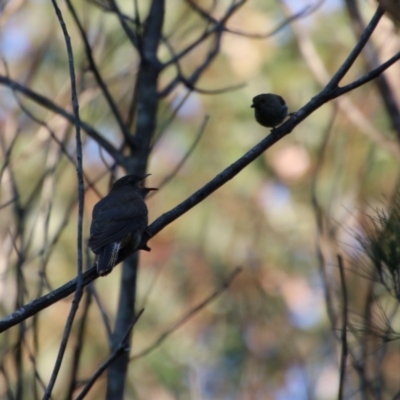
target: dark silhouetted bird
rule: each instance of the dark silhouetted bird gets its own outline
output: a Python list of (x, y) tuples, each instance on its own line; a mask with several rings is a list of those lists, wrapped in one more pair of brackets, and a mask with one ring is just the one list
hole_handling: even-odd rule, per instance
[(288, 106), (284, 100), (280, 95), (270, 94), (262, 94), (258, 95), (253, 98), (251, 107), (255, 109), (255, 117), (258, 123), (265, 127), (270, 127), (274, 128), (278, 125), (282, 123), (288, 114)]
[(90, 237), (88, 243), (89, 247), (97, 256), (97, 270), (99, 275), (106, 275), (111, 272), (114, 266), (120, 262), (130, 254), (138, 246), (147, 227), (148, 221), (148, 211), (144, 199), (149, 192), (157, 189), (143, 187), (143, 180), (149, 175), (141, 176), (133, 175), (127, 175), (117, 180), (113, 185), (109, 194), (102, 199), (94, 206), (90, 231)]

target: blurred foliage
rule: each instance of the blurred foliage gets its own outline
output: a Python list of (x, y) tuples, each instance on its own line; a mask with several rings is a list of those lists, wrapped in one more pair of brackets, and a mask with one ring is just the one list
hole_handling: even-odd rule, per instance
[[(217, 289), (237, 265), (244, 269), (223, 295), (189, 320), (152, 353), (131, 363), (125, 399), (337, 399), (340, 344), (332, 333), (324, 296), (327, 283), (337, 295), (333, 307), (340, 317), (340, 290), (336, 254), (345, 252), (350, 300), (357, 317), (371, 290), (370, 274), (359, 272), (360, 245), (355, 238), (367, 236), (366, 215), (387, 205), (397, 189), (399, 161), (379, 144), (389, 137), (398, 146), (383, 104), (373, 82), (345, 96), (381, 138), (375, 141), (343, 110), (331, 103), (316, 111), (295, 130), (227, 184), (149, 241), (151, 253), (141, 252), (138, 307), (146, 309), (134, 330), (132, 356), (151, 345), (168, 328)], [(256, 39), (225, 33), (218, 57), (202, 76), (197, 86), (208, 91), (245, 83), (242, 88), (215, 95), (191, 93), (170, 124), (165, 125), (179, 102), (189, 93), (180, 86), (160, 102), (156, 140), (149, 164), (150, 184), (156, 187), (177, 165), (193, 141), (206, 114), (211, 116), (200, 143), (174, 179), (148, 200), (150, 222), (182, 201), (260, 141), (269, 132), (255, 123), (250, 105), (253, 95), (272, 91), (284, 97), (292, 112), (304, 105), (322, 87), (308, 63), (322, 63), (331, 77), (357, 42), (344, 7), (339, 1), (325, 1), (308, 17), (295, 22), (315, 47), (318, 58), (306, 61), (290, 23), (270, 37)], [(77, 185), (75, 165), (66, 157), (52, 135), (62, 142), (71, 157), (76, 153), (73, 129), (64, 119), (0, 86), (1, 177), (0, 205), (15, 200), (0, 209), (0, 300), (2, 316), (76, 276)], [(3, 62), (0, 71), (70, 110), (69, 77), (64, 40), (49, 1), (10, 1), (0, 12), (0, 52)], [(92, 2), (75, 2), (91, 43), (95, 58), (124, 117), (127, 113), (139, 60), (113, 14), (104, 12)], [(57, 303), (26, 322), (27, 333), (24, 340), (24, 389), (26, 397), (35, 381), (30, 354), (35, 355), (37, 373), (45, 383), (49, 379), (72, 298)], [(120, 132), (87, 66), (80, 38), (65, 5), (61, 4), (74, 47), (82, 118), (115, 143), (123, 141)], [(279, 4), (256, 0), (247, 2), (228, 22), (228, 28), (251, 34), (267, 34), (288, 16)], [(205, 22), (183, 1), (168, 1), (164, 32), (178, 53), (204, 30)], [(92, 298), (78, 379), (85, 381), (108, 355), (109, 349), (105, 328), (96, 301)], [(90, 138), (84, 135), (84, 170), (101, 195), (106, 195), (111, 178), (105, 175), (111, 158)], [(18, 378), (13, 351), (20, 327), (16, 327), (1, 335), (0, 398), (8, 398), (5, 389)], [(120, 274), (120, 266), (112, 274), (95, 282), (96, 291), (112, 325), (116, 311)], [(400, 350), (393, 345), (381, 365), (376, 364), (371, 376), (382, 370), (389, 395), (399, 390), (400, 380), (392, 372), (400, 367)], [(385, 59), (387, 49), (379, 47), (380, 42), (399, 48), (399, 38), (389, 19), (383, 19), (373, 39)], [(77, 330), (75, 326), (54, 393), (55, 400), (64, 396)], [(207, 43), (185, 56), (181, 64), (182, 72), (191, 73), (209, 47)], [(88, 237), (92, 208), (99, 198), (93, 189), (86, 192), (84, 238)], [(400, 105), (399, 64), (385, 73)], [(349, 363), (348, 393), (356, 392), (358, 387), (354, 360)], [(216, 3), (212, 14), (219, 17), (229, 1), (199, 2), (205, 9)], [(98, 381), (87, 398), (98, 399), (104, 394), (105, 378)], [(374, 358), (383, 343), (376, 341), (360, 357)], [(361, 58), (349, 73), (350, 78), (361, 76), (365, 68)], [(324, 281), (316, 248), (320, 247), (330, 281)], [(173, 75), (172, 66), (160, 77), (160, 91)], [(360, 3), (366, 19), (373, 13), (375, 4)], [(388, 311), (390, 298), (383, 294), (376, 306)], [(23, 279), (23, 299), (17, 299), (16, 278)], [(358, 345), (357, 336), (365, 327), (354, 325), (352, 344)], [(321, 212), (323, 231), (317, 231), (316, 204)], [(19, 102), (47, 127), (37, 123), (19, 107)], [(163, 61), (170, 56), (164, 44), (158, 54)], [(306, 4), (291, 0), (292, 13)], [(131, 12), (132, 2), (121, 2), (126, 13)], [(90, 266), (94, 256), (85, 254), (86, 263)], [(35, 321), (40, 327), (33, 335), (31, 326)], [(143, 16), (148, 3), (139, 1)]]

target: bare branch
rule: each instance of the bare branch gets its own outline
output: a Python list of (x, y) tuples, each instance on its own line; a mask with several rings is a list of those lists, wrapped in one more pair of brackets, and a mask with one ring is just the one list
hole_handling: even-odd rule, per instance
[(70, 12), (77, 26), (83, 42), (87, 59), (89, 63), (89, 68), (93, 73), (95, 77), (96, 81), (104, 96), (113, 114), (124, 137), (128, 144), (134, 147), (134, 141), (132, 136), (127, 127), (124, 123), (122, 117), (110, 92), (109, 91), (107, 86), (102, 77), (94, 59), (91, 47), (85, 31), (79, 19), (75, 9), (71, 1), (70, 0), (66, 0), (67, 5)]
[(183, 57), (198, 46), (200, 44), (207, 38), (211, 35), (215, 33), (218, 35), (221, 35), (225, 28), (225, 25), (228, 19), (235, 13), (237, 9), (244, 5), (245, 1), (242, 0), (237, 3), (232, 5), (228, 9), (225, 14), (220, 20), (215, 23), (213, 27), (205, 31), (200, 37), (170, 60), (163, 64), (164, 69), (172, 64), (174, 64)]
[[(75, 292), (76, 290), (78, 278), (75, 278), (57, 289), (23, 306), (8, 316), (0, 320), (0, 333), (30, 317), (36, 314), (42, 310), (62, 299)], [(83, 286), (86, 286), (98, 277), (95, 266), (91, 268), (83, 274)]]
[(129, 336), (133, 328), (145, 310), (142, 308), (136, 316), (134, 320), (128, 327), (127, 331), (123, 336), (119, 344), (112, 353), (102, 365), (98, 369), (92, 376), (88, 381), (85, 386), (76, 398), (76, 400), (80, 400), (84, 398), (89, 391), (93, 385), (105, 370), (119, 357), (124, 353), (129, 351)]
[(223, 292), (227, 290), (237, 275), (242, 271), (239, 267), (234, 270), (216, 291), (192, 309), (185, 315), (180, 319), (170, 328), (166, 331), (151, 345), (145, 349), (130, 358), (130, 362), (146, 356), (160, 346), (171, 334), (177, 330), (195, 315), (223, 293)]
[(349, 70), (362, 51), (375, 29), (384, 13), (384, 10), (379, 6), (376, 11), (373, 17), (363, 33), (360, 38), (353, 50), (339, 69), (328, 84), (326, 88), (330, 90), (337, 88), (340, 82)]
[[(265, 39), (274, 35), (292, 22), (296, 21), (296, 20), (310, 16), (313, 13), (324, 3), (324, 0), (320, 0), (313, 5), (309, 5), (305, 6), (302, 10), (294, 14), (288, 16), (284, 21), (280, 23), (273, 29), (270, 32), (262, 34), (255, 34), (242, 31), (235, 29), (229, 28), (225, 26), (224, 31), (232, 34), (252, 39)], [(186, 0), (190, 7), (206, 20), (216, 25), (218, 22), (211, 14), (203, 9), (197, 4), (192, 0)]]
[(346, 365), (348, 353), (347, 333), (348, 319), (348, 307), (349, 307), (346, 281), (342, 257), (338, 254), (338, 263), (340, 274), (340, 278), (342, 290), (342, 295), (343, 299), (342, 304), (342, 323), (341, 342), (342, 346), (341, 350), (340, 369), (340, 382), (339, 387), (338, 400), (342, 400), (344, 395), (344, 388), (346, 373)]
[(71, 93), (74, 116), (74, 124), (76, 128), (76, 141), (77, 163), (76, 167), (78, 180), (78, 191), (79, 195), (78, 202), (77, 246), (77, 288), (70, 312), (68, 316), (56, 361), (49, 383), (44, 394), (43, 399), (49, 399), (59, 372), (70, 334), (75, 316), (79, 306), (83, 293), (83, 236), (82, 232), (83, 226), (84, 198), (85, 191), (84, 186), (83, 168), (82, 161), (82, 144), (81, 139), (78, 95), (77, 94), (73, 52), (70, 37), (64, 20), (61, 11), (58, 6), (56, 0), (52, 0), (53, 6), (63, 32), (68, 55), (71, 89)]
[[(391, 120), (393, 128), (397, 134), (398, 141), (400, 138), (400, 109), (397, 104), (394, 91), (391, 87), (385, 74), (381, 74), (376, 81), (376, 85), (387, 110), (388, 115)], [(352, 24), (353, 29), (358, 40), (365, 28), (365, 25), (359, 8), (359, 4), (354, 1), (346, 0), (345, 2)], [(380, 64), (379, 56), (376, 47), (372, 41), (369, 41), (365, 48), (364, 59), (368, 69), (372, 70)], [(384, 4), (380, 3), (384, 8)]]
[[(184, 156), (171, 173), (166, 177), (164, 179), (158, 186), (158, 190), (159, 189), (166, 185), (170, 180), (174, 178), (174, 177), (182, 167), (194, 150), (199, 142), (204, 132), (207, 123), (210, 117), (206, 116), (203, 121), (201, 126), (192, 144), (189, 148)], [(151, 192), (147, 197), (147, 198), (151, 196)]]
[(79, 363), (81, 358), (83, 345), (84, 341), (84, 337), (86, 325), (88, 321), (88, 314), (91, 303), (92, 298), (92, 294), (89, 289), (86, 294), (85, 301), (83, 308), (83, 312), (79, 322), (79, 324), (73, 357), (71, 364), (69, 382), (68, 387), (68, 391), (65, 398), (69, 400), (73, 398), (73, 394), (76, 388), (77, 377), (79, 370)]
[[(5, 76), (0, 75), (0, 84), (7, 86), (16, 91), (19, 92), (25, 96), (43, 107), (60, 115), (70, 122), (75, 125), (76, 123), (75, 117), (64, 109), (56, 104), (46, 97), (41, 95), (11, 79)], [(126, 163), (126, 158), (109, 142), (105, 139), (91, 126), (87, 123), (80, 121), (80, 125), (82, 129), (102, 147), (108, 152), (119, 165), (124, 166)]]

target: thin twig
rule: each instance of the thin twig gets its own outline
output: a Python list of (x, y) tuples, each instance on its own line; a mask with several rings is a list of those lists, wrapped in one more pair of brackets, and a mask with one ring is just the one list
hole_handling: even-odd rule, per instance
[(79, 105), (76, 87), (76, 83), (73, 52), (70, 37), (64, 20), (61, 11), (58, 6), (56, 0), (52, 0), (53, 6), (63, 32), (67, 50), (69, 70), (70, 74), (71, 93), (74, 117), (74, 122), (76, 131), (77, 170), (79, 199), (78, 204), (77, 249), (77, 286), (75, 296), (69, 313), (55, 364), (50, 380), (43, 397), (44, 400), (49, 399), (58, 375), (65, 352), (75, 316), (78, 309), (83, 292), (83, 232), (84, 192), (85, 194), (82, 160), (82, 152), (81, 131), (80, 133), (81, 124), (79, 116)]
[[(215, 29), (209, 31), (215, 34), (214, 44), (203, 61), (194, 71), (189, 78), (186, 78), (181, 70), (179, 62), (180, 58), (175, 52), (168, 38), (162, 37), (162, 39), (172, 56), (171, 60), (173, 60), (172, 64), (177, 68), (177, 75), (159, 94), (160, 97), (164, 97), (170, 93), (180, 82), (191, 91), (195, 91), (204, 94), (219, 94), (238, 89), (244, 86), (244, 83), (239, 84), (223, 88), (215, 89), (211, 90), (201, 89), (196, 86), (196, 83), (215, 58), (219, 53), (222, 35), (224, 32), (225, 25), (219, 22), (215, 24)], [(227, 18), (234, 13), (242, 3), (231, 7), (227, 12), (226, 17), (220, 20), (226, 22)], [(195, 42), (197, 46), (204, 42), (209, 33), (205, 32), (201, 37), (202, 39)], [(167, 65), (171, 64), (170, 60)]]
[[(380, 129), (375, 128), (368, 117), (362, 112), (360, 108), (355, 105), (350, 96), (343, 96), (338, 98), (334, 105), (337, 105), (339, 109), (357, 128), (354, 132), (359, 132), (367, 137), (373, 142), (396, 158), (400, 158), (400, 147), (398, 141), (385, 135)], [(296, 37), (300, 52), (302, 53), (303, 58), (319, 84), (324, 87), (329, 80), (329, 73), (316, 48), (310, 37), (309, 30), (301, 24), (293, 24), (292, 29)], [(283, 11), (287, 16), (292, 11), (281, 1)], [(381, 73), (380, 77), (384, 76)]]
[[(209, 116), (205, 116), (205, 117), (195, 138), (192, 144), (186, 152), (184, 156), (176, 166), (172, 172), (170, 172), (168, 176), (164, 178), (164, 180), (158, 185), (158, 189), (162, 188), (164, 186), (173, 179), (193, 152), (200, 140), (204, 132), (207, 123), (209, 119)], [(146, 197), (150, 197), (151, 193), (149, 196)]]
[(0, 205), (0, 211), (3, 207), (4, 208), (10, 205), (16, 201), (16, 199), (14, 196), (13, 198)]
[(337, 256), (340, 274), (340, 278), (342, 290), (343, 303), (342, 304), (342, 326), (341, 339), (342, 347), (341, 351), (340, 370), (340, 381), (338, 395), (338, 400), (343, 400), (346, 371), (346, 365), (348, 353), (347, 333), (348, 319), (348, 298), (346, 280), (345, 276), (342, 255)]
[(336, 98), (357, 88), (371, 81), (379, 76), (388, 68), (399, 60), (400, 60), (400, 52), (398, 52), (385, 62), (378, 67), (363, 76), (359, 79), (345, 86), (336, 88), (331, 94), (331, 99)]
[(177, 330), (196, 314), (204, 308), (223, 293), (224, 291), (228, 289), (231, 284), (236, 277), (242, 270), (239, 266), (233, 271), (225, 281), (221, 284), (220, 288), (192, 309), (159, 337), (153, 344), (149, 346), (145, 349), (131, 357), (129, 361), (134, 361), (147, 355), (153, 351), (163, 343), (171, 334)]
[(120, 343), (113, 352), (107, 359), (98, 369), (92, 376), (86, 384), (75, 400), (80, 400), (84, 398), (91, 388), (96, 381), (107, 368), (119, 357), (125, 352), (129, 351), (129, 349), (127, 341), (129, 337), (131, 331), (144, 311), (142, 308), (139, 312), (132, 323), (129, 326)]
[[(244, 37), (252, 39), (265, 39), (274, 35), (278, 33), (282, 29), (291, 23), (302, 18), (306, 18), (316, 11), (324, 2), (324, 0), (321, 0), (316, 3), (312, 5), (306, 5), (303, 9), (298, 12), (294, 14), (289, 15), (285, 20), (280, 23), (268, 33), (260, 34), (254, 34), (226, 27), (224, 27), (224, 31), (235, 35)], [(210, 12), (204, 10), (196, 3), (192, 0), (186, 0), (189, 6), (194, 10), (202, 17), (206, 20), (215, 24), (219, 22), (214, 18)]]
[(104, 80), (103, 79), (94, 59), (93, 54), (88, 38), (74, 7), (71, 0), (66, 0), (67, 6), (78, 28), (82, 41), (83, 41), (86, 57), (88, 61), (90, 70), (91, 70), (95, 78), (98, 85), (101, 90), (112, 113), (125, 139), (130, 145), (134, 146), (133, 137), (130, 133), (123, 121), (122, 117), (110, 92)]
[(349, 70), (356, 60), (370, 38), (375, 29), (384, 13), (384, 10), (379, 6), (376, 11), (370, 22), (361, 36), (359, 40), (354, 48), (345, 61), (338, 70), (327, 85), (327, 89), (337, 88), (340, 82)]
[(99, 295), (94, 285), (90, 284), (88, 289), (92, 294), (96, 302), (97, 306), (99, 310), (106, 330), (108, 342), (110, 343), (111, 342), (112, 334), (112, 330), (110, 322), (110, 319), (102, 303), (101, 297)]
[[(16, 101), (19, 107), (28, 117), (39, 125), (44, 127), (49, 133), (51, 138), (59, 145), (61, 151), (66, 157), (70, 161), (75, 165), (75, 161), (73, 157), (69, 153), (65, 144), (59, 139), (55, 133), (46, 122), (37, 117), (27, 108), (25, 106), (14, 89), (15, 88), (11, 88), (14, 95)], [(84, 172), (83, 172), (85, 180), (88, 182), (89, 186), (95, 191), (98, 196), (100, 196), (98, 191), (94, 186), (94, 184)], [(6, 75), (9, 79), (9, 73), (8, 64), (4, 59), (3, 61), (6, 72)]]
[(91, 303), (92, 293), (87, 290), (86, 295), (85, 302), (83, 306), (83, 310), (82, 315), (79, 322), (79, 326), (77, 332), (77, 336), (71, 364), (69, 382), (67, 392), (65, 399), (69, 400), (73, 398), (73, 394), (76, 388), (77, 377), (79, 370), (79, 363), (81, 358), (84, 339), (85, 329), (88, 322), (88, 314)]
[(330, 280), (328, 274), (326, 259), (329, 258), (326, 254), (324, 243), (328, 236), (324, 216), (323, 209), (319, 202), (317, 195), (317, 187), (319, 176), (321, 172), (327, 151), (329, 141), (337, 113), (337, 110), (335, 106), (328, 124), (325, 130), (323, 142), (317, 152), (318, 157), (311, 179), (311, 202), (314, 210), (316, 222), (317, 240), (316, 250), (319, 263), (319, 270), (320, 270), (324, 287), (325, 303), (332, 329), (336, 328), (336, 317), (332, 299), (331, 288), (329, 284)]
[(228, 9), (223, 17), (215, 23), (213, 27), (204, 32), (202, 35), (180, 52), (174, 57), (169, 60), (162, 65), (164, 69), (172, 64), (176, 64), (176, 61), (180, 59), (190, 52), (211, 35), (215, 33), (222, 32), (224, 29), (225, 25), (228, 20), (239, 8), (245, 4), (245, 1), (239, 1), (238, 3), (234, 4)]
[[(43, 107), (60, 115), (73, 124), (77, 123), (76, 122), (75, 116), (56, 104), (48, 98), (39, 94), (25, 86), (5, 76), (0, 75), (0, 84), (4, 85), (22, 94), (26, 97)], [(90, 125), (80, 120), (80, 127), (102, 147), (103, 147), (118, 164), (123, 166), (126, 164), (125, 157), (121, 154), (118, 151), (111, 143), (102, 136)]]
[[(397, 140), (400, 140), (400, 107), (397, 103), (395, 93), (395, 87), (391, 87), (390, 83), (385, 74), (381, 74), (376, 81), (376, 86), (385, 106), (393, 128), (397, 134)], [(344, 2), (347, 8), (348, 13), (352, 23), (352, 27), (355, 34), (358, 39), (366, 27), (360, 9), (360, 5), (358, 2), (351, 0), (345, 0)], [(364, 56), (365, 63), (370, 71), (371, 70), (380, 64), (380, 58), (376, 47), (372, 41), (369, 41), (365, 49)]]

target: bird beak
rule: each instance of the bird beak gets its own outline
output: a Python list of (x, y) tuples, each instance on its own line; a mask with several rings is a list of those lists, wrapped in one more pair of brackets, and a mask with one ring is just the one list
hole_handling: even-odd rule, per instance
[(156, 188), (150, 188), (144, 187), (146, 188), (141, 189), (144, 190), (144, 197), (145, 197), (150, 193), (148, 192), (159, 190)]
[(253, 105), (252, 103), (251, 108), (254, 108), (254, 104)]
[[(150, 192), (150, 191), (154, 191), (159, 189), (157, 188), (151, 188), (143, 187), (145, 188), (142, 188), (146, 190), (146, 194)], [(147, 177), (151, 175), (150, 173), (146, 174), (145, 174), (142, 179), (143, 182), (146, 178)]]
[(146, 174), (142, 177), (141, 181), (142, 180), (143, 181), (144, 180), (149, 176), (152, 174), (150, 173)]

